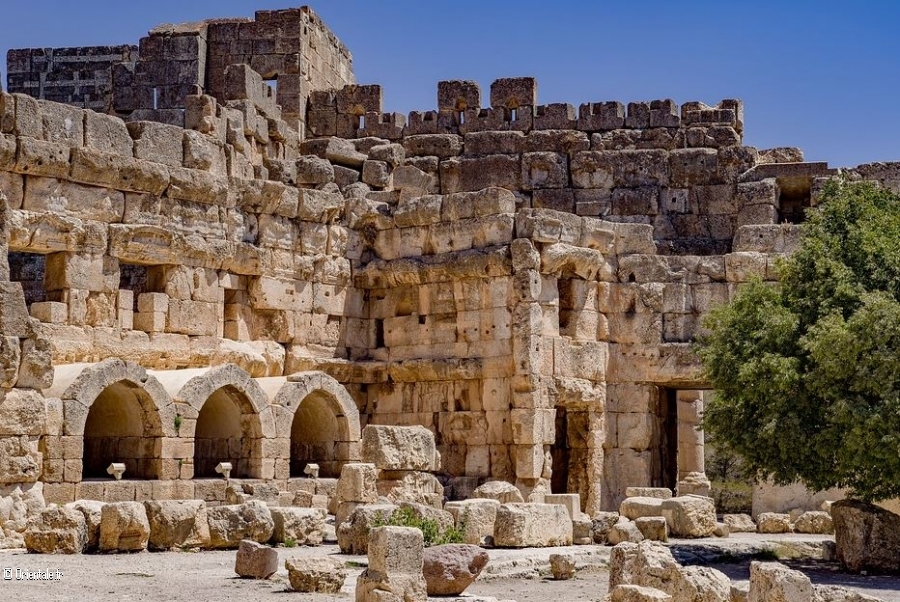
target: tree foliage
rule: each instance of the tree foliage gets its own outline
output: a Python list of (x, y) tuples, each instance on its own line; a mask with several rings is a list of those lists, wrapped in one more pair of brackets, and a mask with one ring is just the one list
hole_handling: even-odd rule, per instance
[(722, 444), (742, 455), (749, 470), (782, 484), (799, 481), (816, 491), (834, 487), (848, 488), (854, 496), (871, 501), (900, 496), (900, 196), (870, 184), (833, 181), (824, 189), (819, 207), (808, 212), (808, 221), (803, 224), (799, 248), (778, 266), (778, 285), (757, 280), (741, 288), (730, 304), (713, 310), (704, 324), (708, 333), (700, 338), (698, 349), (707, 377), (718, 393), (705, 412), (704, 426)]

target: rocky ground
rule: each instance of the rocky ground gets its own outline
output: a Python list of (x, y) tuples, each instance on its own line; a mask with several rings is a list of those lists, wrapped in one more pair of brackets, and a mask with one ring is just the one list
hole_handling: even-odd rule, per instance
[[(269, 581), (238, 580), (233, 571), (235, 551), (176, 552), (103, 555), (30, 555), (20, 551), (0, 551), (0, 568), (35, 570), (61, 570), (62, 578), (58, 581), (0, 580), (0, 594), (5, 601), (39, 600), (43, 602), (96, 601), (209, 601), (223, 602), (272, 599), (276, 601), (294, 598), (319, 602), (352, 599), (355, 580), (365, 562), (362, 556), (340, 556), (351, 569), (341, 595), (315, 595), (287, 592), (287, 575), (283, 567), (286, 558), (337, 553), (336, 545), (304, 548), (279, 549), (281, 571)], [(520, 550), (491, 550), (491, 564), (467, 593), (521, 602), (574, 602), (600, 600), (607, 591), (608, 574), (604, 567), (610, 548), (601, 546), (579, 546), (575, 547)], [(900, 602), (900, 577), (847, 575), (840, 572), (836, 564), (820, 561), (786, 561), (789, 567), (805, 571), (814, 582), (846, 586), (889, 602)], [(575, 553), (580, 570), (574, 580), (554, 581), (548, 577), (547, 563), (550, 553)], [(749, 558), (735, 562), (712, 561), (714, 566), (736, 580), (748, 578)], [(760, 544), (762, 537), (754, 535), (737, 535), (726, 541), (733, 554)], [(693, 542), (693, 547), (707, 551), (695, 556), (695, 562), (710, 556), (711, 542)], [(797, 549), (798, 541), (787, 538), (787, 549)], [(681, 556), (685, 545), (677, 543), (676, 556)]]

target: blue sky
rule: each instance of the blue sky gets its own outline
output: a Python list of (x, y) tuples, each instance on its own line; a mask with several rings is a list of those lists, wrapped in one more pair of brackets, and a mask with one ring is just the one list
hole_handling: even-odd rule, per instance
[[(822, 0), (731, 2), (564, 0), (503, 2), (494, 0), (441, 2), (406, 0), (323, 0), (311, 5), (353, 52), (357, 82), (383, 84), (386, 110), (403, 112), (436, 108), (436, 82), (445, 79), (473, 79), (481, 83), (485, 102), (490, 83), (498, 77), (537, 76), (539, 103), (673, 99), (680, 103), (696, 99), (712, 104), (723, 98), (742, 98), (745, 103), (745, 143), (759, 147), (800, 146), (809, 160), (824, 160), (837, 167), (875, 161), (900, 161), (900, 2), (886, 0), (852, 3)], [(127, 3), (104, 0), (0, 1), (0, 52), (14, 47), (69, 46), (134, 43), (154, 25), (216, 17), (252, 16), (255, 10), (292, 6), (288, 0), (159, 0)], [(5, 59), (2, 78), (5, 89)]]

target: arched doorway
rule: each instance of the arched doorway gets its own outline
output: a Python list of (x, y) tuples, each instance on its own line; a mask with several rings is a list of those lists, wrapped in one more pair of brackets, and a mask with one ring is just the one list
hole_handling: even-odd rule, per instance
[(233, 364), (225, 364), (206, 370), (194, 371), (194, 375), (181, 385), (175, 396), (176, 405), (184, 419), (184, 426), (180, 436), (193, 441), (193, 478), (222, 478), (214, 470), (219, 462), (232, 463), (231, 477), (244, 478), (274, 478), (275, 458), (263, 457), (263, 441), (274, 441), (276, 436), (274, 418), (265, 393), (246, 371)]
[(107, 467), (115, 461), (126, 465), (125, 478), (144, 479), (157, 479), (160, 472), (160, 420), (154, 404), (145, 391), (133, 383), (126, 381), (119, 381), (108, 386), (101, 392), (90, 407), (84, 427), (83, 478), (109, 478)]
[(231, 386), (225, 386), (215, 391), (204, 403), (198, 415), (194, 440), (194, 477), (219, 477), (214, 468), (221, 462), (230, 462), (232, 466), (231, 477), (247, 477), (250, 473), (250, 462), (252, 454), (250, 437), (245, 435), (242, 423), (242, 405), (247, 404), (246, 399), (241, 392)]
[(336, 447), (342, 440), (338, 418), (332, 407), (333, 402), (323, 391), (314, 391), (304, 398), (294, 415), (291, 431), (290, 473), (292, 477), (303, 476), (303, 470), (308, 463), (317, 463), (320, 467), (320, 477), (338, 477), (340, 470), (337, 466)]
[(278, 432), (290, 437), (290, 477), (303, 477), (306, 464), (313, 463), (320, 465), (320, 477), (339, 478), (342, 465), (359, 460), (360, 429), (359, 413), (356, 404), (345, 387), (332, 377), (320, 371), (306, 371), (291, 375), (280, 389), (274, 399), (276, 405), (288, 411), (280, 413)]
[(112, 461), (126, 464), (125, 479), (165, 479), (162, 460), (163, 438), (177, 438), (176, 415), (173, 401), (158, 381), (137, 364), (114, 358), (94, 364), (74, 364), (55, 367), (53, 386), (43, 391), (47, 398), (60, 397), (63, 409), (62, 437), (79, 437), (81, 445), (66, 445), (63, 450), (63, 459), (81, 464), (80, 474), (71, 479), (88, 478), (111, 479), (106, 470)]

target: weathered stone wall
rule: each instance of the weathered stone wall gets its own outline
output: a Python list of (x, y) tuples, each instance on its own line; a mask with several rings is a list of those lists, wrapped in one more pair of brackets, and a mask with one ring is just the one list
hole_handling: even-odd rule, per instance
[(133, 64), (137, 57), (139, 47), (130, 45), (69, 48), (38, 48), (9, 50), (7, 57), (7, 91), (27, 94), (36, 98), (74, 105), (101, 112), (110, 112), (112, 108), (113, 86), (113, 71), (119, 64)]
[(354, 82), (351, 54), (309, 7), (257, 12), (254, 19), (225, 19), (175, 25), (165, 24), (154, 28), (135, 46), (16, 49), (9, 52), (7, 91), (119, 115), (134, 120), (149, 120), (183, 126), (187, 97), (203, 90), (224, 101), (228, 85), (227, 68), (234, 64), (247, 64), (267, 80), (277, 80), (276, 89), (268, 91), (282, 108), (286, 122), (302, 136), (306, 117), (306, 103), (312, 91), (338, 88)]
[[(8, 241), (18, 263), (43, 267), (43, 297), (32, 268), (28, 281), (30, 309), (57, 365), (118, 357), (154, 369), (190, 368), (232, 362), (256, 378), (322, 368), (346, 384), (366, 423), (422, 424), (436, 431), (446, 473), (462, 493), (486, 478), (508, 479), (528, 491), (570, 490), (580, 493), (589, 509), (614, 505), (628, 486), (666, 484), (661, 388), (701, 388), (689, 348), (701, 316), (753, 273), (766, 275), (775, 256), (790, 249), (797, 233), (792, 226), (737, 224), (743, 210), (762, 205), (773, 223), (779, 211), (779, 174), (787, 170), (811, 182), (821, 165), (751, 166), (749, 172), (705, 170), (713, 156), (759, 156), (749, 148), (585, 151), (586, 133), (573, 130), (415, 134), (392, 144), (387, 138), (318, 138), (299, 144), (286, 130), (260, 76), (247, 67), (233, 67), (226, 97), (241, 98), (240, 104), (223, 106), (211, 96), (188, 96), (185, 128), (151, 122), (133, 122), (19, 95), (3, 95), (3, 189), (11, 200)], [(575, 205), (544, 207), (542, 192), (618, 196), (646, 190), (655, 205), (642, 211), (660, 217), (674, 185), (685, 200), (716, 194), (738, 228), (727, 255), (676, 254), (689, 247), (710, 254), (716, 241), (705, 232), (671, 246), (658, 226), (635, 214), (579, 215)], [(351, 111), (381, 98), (378, 87), (351, 86), (334, 94), (335, 104)], [(701, 224), (709, 220), (713, 205), (697, 202), (681, 213)], [(286, 475), (253, 463), (248, 451), (246, 475)], [(656, 185), (636, 180), (649, 170), (658, 172)], [(275, 457), (288, 466), (290, 451)], [(584, 153), (599, 163), (581, 164)]]
[[(346, 85), (350, 57), (309, 11), (258, 12), (256, 19), (160, 27), (143, 40), (131, 90), (157, 88), (154, 107), (132, 106), (128, 123), (117, 117), (19, 94), (0, 94), (0, 189), (6, 198), (0, 279), (17, 313), (3, 325), (7, 363), (6, 399), (33, 401), (36, 413), (17, 423), (22, 412), (0, 408), (3, 445), (19, 445), (5, 482), (45, 480), (49, 498), (182, 496), (222, 501), (221, 482), (204, 480), (218, 461), (231, 461), (236, 478), (289, 480), (314, 459), (329, 476), (359, 456), (359, 426), (367, 424), (421, 424), (434, 430), (450, 495), (464, 496), (485, 479), (508, 479), (536, 501), (549, 492), (578, 492), (588, 512), (617, 506), (628, 486), (666, 486), (703, 470), (696, 453), (703, 440), (687, 436), (699, 418), (683, 392), (705, 388), (690, 347), (709, 308), (726, 301), (752, 276), (774, 279), (774, 261), (797, 244), (797, 222), (830, 171), (825, 163), (804, 163), (797, 149), (762, 151), (742, 145), (742, 105), (731, 99), (714, 106), (666, 101), (569, 105), (539, 105), (533, 78), (500, 79), (491, 86), (489, 108), (481, 109), (481, 91), (471, 82), (440, 82), (437, 112), (384, 114), (380, 86)], [(142, 481), (117, 484), (83, 480), (105, 464), (104, 449), (119, 450), (115, 452)], [(847, 173), (897, 187), (896, 164), (876, 164)], [(310, 57), (314, 45), (322, 64), (295, 81), (294, 61)], [(103, 410), (116, 433), (90, 428), (90, 413)], [(329, 441), (295, 426), (295, 416), (321, 424)], [(308, 107), (283, 100), (283, 89), (311, 99)], [(109, 396), (128, 401), (130, 413), (114, 414)], [(292, 34), (301, 26), (325, 45)], [(305, 141), (294, 122), (305, 117), (309, 127)], [(278, 76), (277, 97), (264, 81)], [(214, 95), (196, 93), (204, 80)]]

